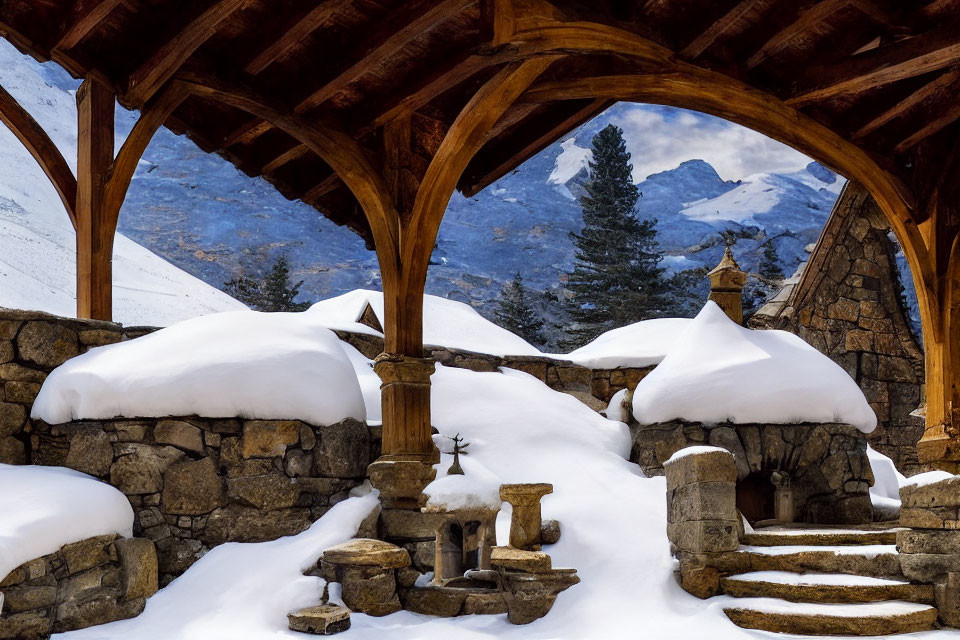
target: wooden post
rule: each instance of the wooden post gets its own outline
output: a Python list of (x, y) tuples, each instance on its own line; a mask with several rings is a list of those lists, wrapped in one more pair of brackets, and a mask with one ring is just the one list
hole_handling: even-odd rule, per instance
[(112, 320), (112, 258), (115, 223), (110, 224), (105, 193), (114, 151), (114, 119), (115, 95), (111, 89), (93, 79), (86, 79), (77, 92), (78, 117), (77, 206), (77, 317)]

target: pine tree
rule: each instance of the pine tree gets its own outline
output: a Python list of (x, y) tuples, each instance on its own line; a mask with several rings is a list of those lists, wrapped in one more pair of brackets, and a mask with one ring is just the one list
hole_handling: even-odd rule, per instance
[(532, 344), (540, 346), (546, 341), (543, 332), (544, 324), (529, 304), (521, 275), (518, 271), (512, 281), (503, 285), (498, 302), (498, 309), (495, 313), (497, 320), (501, 326), (518, 335)]
[(771, 238), (763, 244), (762, 252), (758, 264), (758, 274), (769, 284), (775, 284), (784, 278), (784, 274), (779, 264), (779, 258), (776, 246)]
[(589, 178), (580, 202), (584, 224), (580, 234), (571, 234), (576, 249), (573, 273), (569, 273), (569, 295), (568, 306), (572, 322), (567, 328), (565, 346), (572, 347), (582, 345), (607, 330), (648, 318), (661, 316), (670, 310), (669, 288), (663, 276), (664, 270), (658, 266), (662, 258), (657, 239), (656, 220), (639, 221), (632, 210), (641, 195), (632, 178), (632, 166), (620, 128), (609, 124), (592, 139), (592, 159), (589, 164)]
[(294, 302), (304, 281), (302, 280), (292, 285), (289, 276), (289, 266), (286, 256), (281, 255), (273, 265), (271, 269), (262, 280), (256, 280), (245, 275), (241, 275), (225, 283), (224, 289), (227, 293), (256, 310), (268, 312), (295, 311), (303, 311), (311, 305), (307, 302)]

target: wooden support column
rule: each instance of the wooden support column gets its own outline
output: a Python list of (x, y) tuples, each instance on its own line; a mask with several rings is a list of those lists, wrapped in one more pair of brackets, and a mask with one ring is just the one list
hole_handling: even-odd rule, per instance
[(77, 229), (77, 317), (110, 320), (112, 315), (112, 254), (116, 222), (109, 223), (105, 193), (114, 151), (114, 118), (115, 96), (111, 89), (95, 80), (87, 79), (77, 91), (78, 121), (77, 203), (76, 207)]

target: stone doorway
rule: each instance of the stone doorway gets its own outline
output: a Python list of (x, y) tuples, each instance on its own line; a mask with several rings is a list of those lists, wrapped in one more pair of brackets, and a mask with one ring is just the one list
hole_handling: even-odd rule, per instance
[(775, 488), (771, 480), (771, 471), (764, 470), (753, 472), (737, 482), (736, 489), (736, 506), (746, 519), (752, 524), (758, 522), (775, 518)]

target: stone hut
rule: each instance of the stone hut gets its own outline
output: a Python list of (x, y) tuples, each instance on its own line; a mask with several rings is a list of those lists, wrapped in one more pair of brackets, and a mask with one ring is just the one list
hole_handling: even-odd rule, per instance
[(737, 468), (736, 499), (738, 508), (752, 523), (773, 520), (815, 523), (861, 523), (873, 520), (869, 491), (873, 478), (866, 452), (866, 435), (876, 423), (875, 416), (854, 381), (837, 365), (792, 334), (778, 331), (754, 331), (736, 325), (714, 303), (708, 303), (685, 335), (684, 344), (674, 350), (636, 387), (632, 402), (633, 459), (649, 474), (663, 474), (663, 464), (676, 452), (689, 446), (712, 445), (733, 453)]

